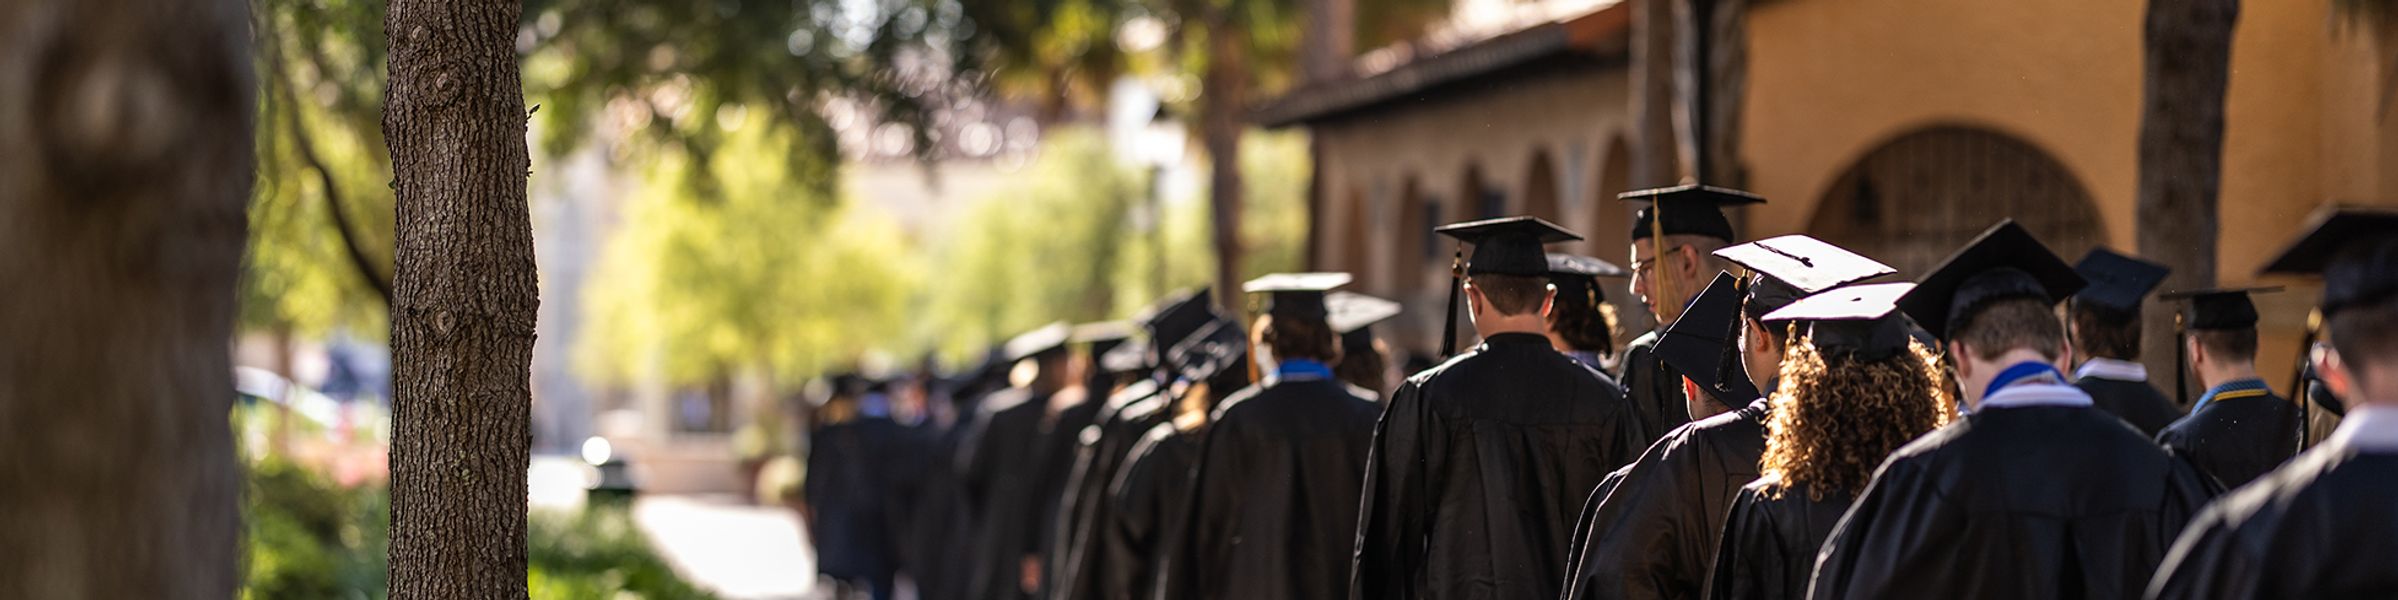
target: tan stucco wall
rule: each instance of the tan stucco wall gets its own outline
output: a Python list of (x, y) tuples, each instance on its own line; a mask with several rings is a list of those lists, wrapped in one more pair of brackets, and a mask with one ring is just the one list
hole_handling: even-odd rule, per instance
[[(1751, 213), (1747, 230), (1760, 237), (1804, 228), (1826, 188), (1862, 155), (1903, 134), (1936, 124), (1974, 125), (2020, 138), (2062, 162), (2097, 202), (2109, 246), (2136, 250), (2137, 141), (2142, 87), (2141, 27), (2146, 3), (2024, 0), (1988, 6), (1914, 0), (1778, 0), (1753, 6), (1749, 20), (1750, 66), (1741, 148), (1752, 188), (1774, 202)], [(2244, 2), (2234, 41), (2231, 87), (2228, 93), (2217, 279), (2226, 283), (2258, 282), (2254, 270), (2291, 235), (2310, 211), (2324, 202), (2390, 203), (2398, 184), (2398, 132), (2373, 114), (2380, 95), (2368, 39), (2344, 31), (2324, 0)], [(2266, 372), (2286, 372), (2315, 289), (2298, 281), (2274, 279), (2296, 285), (2291, 293), (2260, 298), (2268, 334), (2261, 358)]]
[[(1325, 269), (1360, 273), (1360, 291), (1400, 299), (1412, 309), (1385, 334), (1408, 347), (1428, 349), (1437, 338), (1447, 279), (1445, 264), (1422, 264), (1409, 249), (1420, 232), (1402, 230), (1405, 183), (1412, 177), (1421, 190), (1447, 203), (1449, 218), (1461, 218), (1473, 210), (1463, 197), (1469, 165), (1478, 165), (1486, 185), (1506, 191), (1510, 213), (1527, 211), (1525, 193), (1535, 153), (1545, 153), (1552, 162), (1561, 220), (1569, 228), (1590, 229), (1594, 211), (1609, 211), (1598, 227), (1626, 228), (1628, 221), (1621, 204), (1593, 202), (1611, 139), (1627, 130), (1624, 69), (1613, 65), (1588, 72), (1510, 79), (1471, 93), (1443, 96), (1374, 111), (1361, 117), (1311, 127), (1321, 150), (1318, 166), (1328, 204), (1313, 237)], [(1349, 219), (1366, 218), (1368, 257), (1347, 257)], [(1624, 247), (1585, 244), (1575, 249), (1620, 262)], [(1350, 204), (1361, 197), (1366, 202), (1363, 211)]]

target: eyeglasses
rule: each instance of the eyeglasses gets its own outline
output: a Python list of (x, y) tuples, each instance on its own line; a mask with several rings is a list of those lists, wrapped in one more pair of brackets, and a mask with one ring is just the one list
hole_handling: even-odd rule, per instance
[(1677, 254), (1683, 249), (1689, 247), (1687, 244), (1683, 244), (1674, 246), (1665, 250), (1663, 254), (1658, 255), (1645, 260), (1634, 261), (1632, 268), (1634, 272), (1645, 274), (1653, 270), (1653, 268), (1663, 256)]

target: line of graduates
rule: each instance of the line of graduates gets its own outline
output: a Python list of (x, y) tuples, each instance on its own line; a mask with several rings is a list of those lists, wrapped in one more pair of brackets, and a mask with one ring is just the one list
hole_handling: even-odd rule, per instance
[[(927, 598), (1360, 598), (2219, 598), (2398, 597), (2398, 213), (2347, 208), (2323, 213), (2265, 271), (2324, 277), (2300, 403), (2276, 396), (2255, 369), (2258, 288), (2171, 291), (2159, 297), (2178, 309), (2180, 355), (2204, 387), (2187, 412), (2149, 382), (2138, 356), (2140, 309), (2167, 275), (2163, 267), (2102, 249), (2070, 265), (2014, 221), (2001, 221), (1914, 282), (1884, 282), (1895, 268), (1803, 234), (1738, 243), (1722, 208), (1763, 201), (1743, 192), (1694, 185), (1639, 192), (1629, 269), (1544, 248), (1579, 236), (1535, 217), (1507, 217), (1439, 227), (1462, 246), (1443, 351), (1453, 344), (1459, 302), (1479, 343), (1389, 385), (1387, 354), (1369, 326), (1399, 312), (1396, 303), (1340, 291), (1344, 273), (1275, 274), (1252, 281), (1249, 326), (1215, 309), (1205, 289), (1163, 300), (1135, 320), (1147, 342), (1133, 343), (1130, 328), (1049, 327), (1013, 339), (987, 370), (952, 392), (959, 417), (930, 430), (908, 509), (897, 561)], [(1618, 351), (1601, 279), (1622, 277), (1662, 325)], [(2343, 416), (2336, 431), (2312, 446), (2305, 427), (2316, 409)], [(1003, 386), (988, 371), (1013, 370)]]

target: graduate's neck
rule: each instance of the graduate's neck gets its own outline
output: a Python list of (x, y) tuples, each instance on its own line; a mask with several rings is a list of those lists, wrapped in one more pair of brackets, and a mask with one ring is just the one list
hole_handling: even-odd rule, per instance
[(2233, 382), (2260, 378), (2253, 361), (2211, 361), (2200, 364), (2194, 369), (2202, 384), (2208, 388), (2213, 388)]
[(1963, 393), (1969, 407), (1978, 409), (1983, 399), (1982, 393), (2000, 373), (2010, 367), (2027, 362), (2035, 362), (2053, 365), (2054, 361), (2037, 351), (2027, 348), (2010, 349), (1991, 360), (1982, 360), (1969, 348), (1959, 354), (1961, 359), (1958, 375)]
[(1546, 318), (1537, 311), (1514, 315), (1502, 314), (1494, 310), (1480, 310), (1472, 313), (1472, 323), (1477, 333), (1485, 339), (1501, 333), (1524, 333), (1547, 336)]

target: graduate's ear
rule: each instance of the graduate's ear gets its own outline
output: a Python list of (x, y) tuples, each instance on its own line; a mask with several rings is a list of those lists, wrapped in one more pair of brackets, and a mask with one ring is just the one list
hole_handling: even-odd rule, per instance
[(2358, 405), (2356, 390), (2356, 381), (2354, 375), (2336, 351), (2325, 345), (2320, 345), (2312, 351), (2312, 356), (2315, 372), (2335, 397), (2341, 399), (2342, 403), (2352, 408)]
[(1554, 303), (1557, 293), (1557, 287), (1553, 284), (1546, 284), (1544, 287), (1544, 296), (1539, 307), (1538, 314), (1545, 319), (1553, 316)]
[(2185, 345), (2185, 351), (2189, 361), (2188, 367), (2194, 369), (2208, 361), (2204, 344), (2199, 343), (2195, 336), (2182, 336), (2180, 342)]
[(1946, 341), (1946, 353), (1947, 358), (1954, 368), (1958, 379), (1969, 378), (1972, 374), (1972, 368), (1969, 353), (1970, 349), (1964, 342), (1957, 340)]
[(1469, 281), (1462, 283), (1468, 315), (1479, 315), (1484, 301), (1481, 290)]

